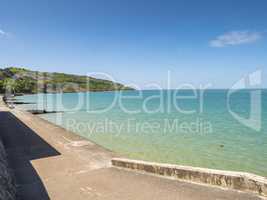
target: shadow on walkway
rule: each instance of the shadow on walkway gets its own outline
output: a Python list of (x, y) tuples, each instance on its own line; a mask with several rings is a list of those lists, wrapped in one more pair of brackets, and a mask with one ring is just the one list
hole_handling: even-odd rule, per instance
[(48, 200), (50, 199), (43, 183), (38, 174), (32, 165), (30, 161), (43, 158), (60, 155), (60, 153), (46, 142), (31, 129), (18, 119), (10, 112), (0, 112), (0, 137), (5, 147), (10, 167), (13, 171), (16, 179), (17, 193), (18, 199), (23, 200)]

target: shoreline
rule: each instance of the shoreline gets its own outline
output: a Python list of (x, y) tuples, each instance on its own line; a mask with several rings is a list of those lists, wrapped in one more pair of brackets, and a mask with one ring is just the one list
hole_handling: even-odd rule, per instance
[[(149, 163), (142, 161), (137, 161), (121, 158), (116, 160), (117, 154), (89, 140), (67, 130), (46, 120), (25, 111), (20, 110), (16, 108), (12, 110), (5, 108), (4, 111), (9, 112), (21, 121), (19, 123), (31, 129), (50, 145), (58, 151), (60, 155), (43, 159), (32, 160), (31, 162), (36, 171), (44, 182), (44, 184), (47, 188), (48, 192), (54, 199), (58, 199), (58, 192), (60, 192), (60, 186), (58, 186), (57, 176), (71, 176), (75, 182), (77, 175), (82, 179), (87, 179), (95, 172), (103, 170), (110, 170), (114, 173), (120, 173), (124, 174), (125, 169), (129, 170), (130, 175), (122, 175), (126, 177), (136, 173), (140, 173), (139, 178), (131, 182), (126, 181), (127, 185), (135, 182), (139, 184), (140, 178), (143, 177), (146, 181), (148, 178), (146, 174), (164, 175), (164, 178), (159, 178), (158, 183), (161, 187), (165, 187), (163, 183), (168, 180), (164, 179), (171, 177), (163, 171), (164, 164), (154, 163), (158, 168), (160, 173), (151, 173), (151, 169), (155, 169), (148, 165), (140, 167), (140, 163)], [(201, 187), (194, 184), (205, 184), (206, 190), (215, 190), (212, 186), (225, 186), (218, 184), (221, 182), (216, 182), (212, 184), (208, 182), (198, 181), (191, 179), (189, 184), (189, 188), (194, 187)], [(247, 189), (239, 188), (234, 188), (226, 186), (222, 193), (232, 196), (234, 191), (248, 191)], [(186, 181), (185, 178), (179, 177), (172, 177), (174, 182), (170, 183), (173, 185), (177, 184), (181, 181)], [(201, 177), (202, 174), (193, 169), (190, 173), (190, 177), (194, 177), (191, 175), (198, 173)], [(262, 188), (263, 193), (258, 193), (258, 195), (267, 195), (266, 189)], [(199, 196), (196, 191), (191, 191), (191, 193), (195, 194), (197, 198)], [(45, 160), (52, 160), (50, 166)], [(127, 161), (127, 163), (124, 167), (121, 161)], [(99, 173), (95, 178), (103, 177)], [(53, 187), (57, 187), (59, 191), (54, 191)], [(154, 190), (155, 185), (151, 185), (153, 186), (149, 191)], [(248, 194), (257, 194), (253, 190), (248, 190), (254, 192)], [(208, 174), (208, 179), (212, 175), (212, 173)], [(220, 179), (225, 178), (219, 174)], [(113, 163), (117, 160), (120, 164)], [(110, 171), (109, 173), (104, 176), (110, 176)], [(71, 188), (76, 191), (78, 188)], [(78, 175), (83, 174), (82, 178)], [(0, 105), (1, 112), (3, 110)], [(58, 171), (59, 168), (63, 171)], [(48, 180), (53, 180), (52, 183)], [(121, 182), (116, 183), (121, 185)], [(142, 175), (144, 171), (146, 173)], [(103, 180), (107, 181), (105, 178)], [(217, 191), (216, 193), (221, 193)]]
[[(267, 197), (267, 177), (261, 176), (251, 173), (247, 172), (235, 171), (221, 170), (208, 168), (185, 166), (174, 164), (152, 162), (141, 160), (129, 159), (124, 156), (119, 156), (117, 153), (98, 144), (85, 137), (81, 136), (76, 133), (69, 131), (62, 127), (42, 118), (37, 115), (37, 117), (45, 122), (58, 127), (65, 131), (69, 132), (74, 135), (76, 135), (82, 139), (87, 140), (104, 149), (108, 151), (114, 155), (111, 161), (112, 166), (122, 168), (153, 174), (158, 175), (165, 177), (172, 177), (178, 179), (195, 183), (205, 184), (210, 185), (242, 191), (252, 192)], [(28, 111), (24, 111), (28, 113)]]

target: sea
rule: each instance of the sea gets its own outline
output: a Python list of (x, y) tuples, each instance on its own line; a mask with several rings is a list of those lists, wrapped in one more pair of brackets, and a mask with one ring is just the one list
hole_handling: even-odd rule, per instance
[(151, 90), (129, 91), (89, 92), (82, 93), (44, 94), (26, 95), (21, 97), (17, 97), (19, 101), (30, 103), (17, 106), (25, 110), (35, 109), (51, 111), (58, 111), (54, 113), (42, 114), (38, 116), (65, 128), (121, 155), (129, 158), (157, 162), (225, 170), (248, 172), (267, 177), (267, 89), (239, 90), (235, 91), (220, 89), (208, 90)]

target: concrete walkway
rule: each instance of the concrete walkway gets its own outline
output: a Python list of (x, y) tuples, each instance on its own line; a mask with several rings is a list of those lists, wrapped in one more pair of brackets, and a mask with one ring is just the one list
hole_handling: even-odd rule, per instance
[(10, 164), (15, 174), (17, 183), (19, 199), (26, 200), (85, 200), (89, 199), (96, 200), (116, 200), (120, 199), (127, 200), (131, 200), (138, 199), (143, 200), (154, 199), (175, 200), (179, 199), (184, 200), (227, 200), (244, 200), (261, 199), (251, 194), (243, 193), (212, 187), (182, 182), (120, 169), (117, 169), (110, 166), (110, 159), (115, 155), (111, 152), (91, 142), (71, 133), (40, 118), (31, 114), (21, 111), (15, 109), (11, 111), (4, 106), (0, 104), (0, 135), (7, 151)]

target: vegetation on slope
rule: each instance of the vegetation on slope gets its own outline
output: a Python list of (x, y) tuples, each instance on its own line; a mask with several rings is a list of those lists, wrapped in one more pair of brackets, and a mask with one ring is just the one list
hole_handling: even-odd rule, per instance
[(124, 85), (107, 80), (93, 78), (93, 77), (73, 75), (69, 74), (59, 73), (53, 73), (33, 71), (22, 68), (12, 67), (8, 67), (10, 68), (0, 69), (0, 93), (4, 93), (7, 89), (15, 93), (25, 93), (29, 94), (31, 93), (46, 92), (50, 93), (61, 92), (74, 92), (97, 91), (102, 91), (125, 90), (132, 90), (132, 88), (126, 87)]

